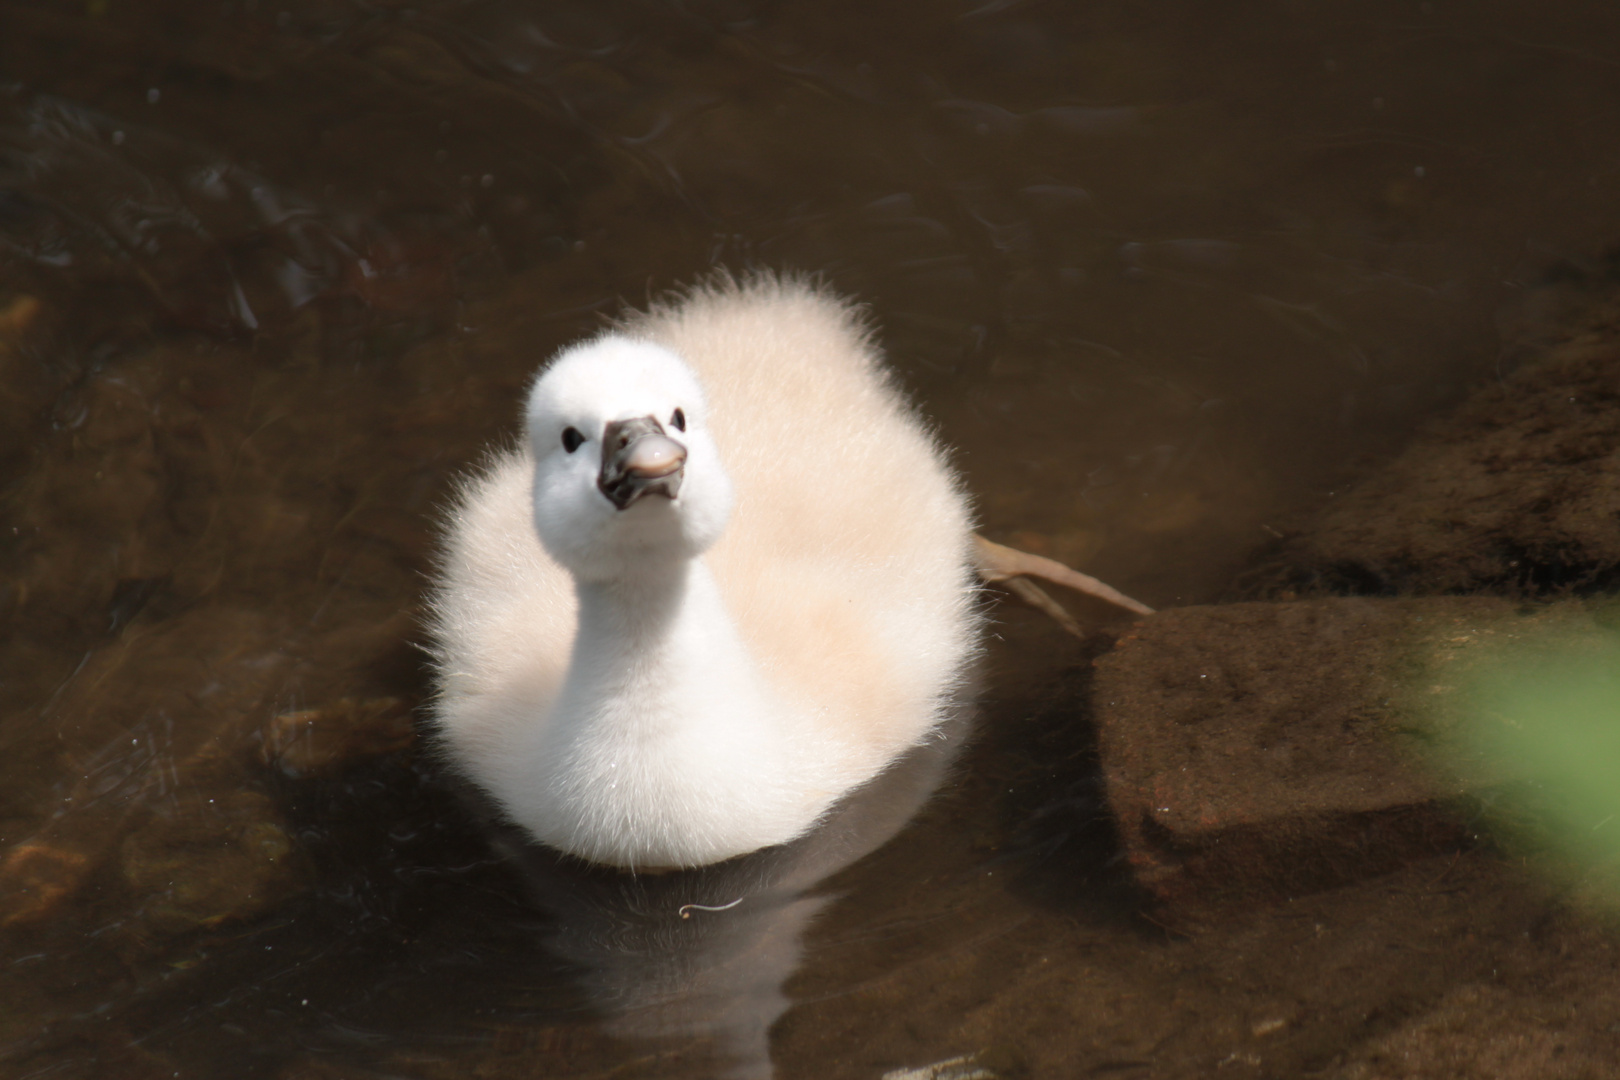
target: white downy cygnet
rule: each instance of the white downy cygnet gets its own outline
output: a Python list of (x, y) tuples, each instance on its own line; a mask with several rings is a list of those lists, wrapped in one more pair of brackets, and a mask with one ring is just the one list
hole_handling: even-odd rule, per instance
[(968, 503), (939, 446), (897, 391), (852, 305), (804, 282), (761, 276), (741, 285), (724, 278), (560, 353), (535, 379), (527, 405), (527, 443), (466, 484), (450, 517), (433, 610), (440, 689), (434, 716), (450, 761), (536, 840), (595, 862), (635, 868), (695, 867), (791, 840), (808, 830), (834, 802), (930, 734), (958, 694), (979, 634)]

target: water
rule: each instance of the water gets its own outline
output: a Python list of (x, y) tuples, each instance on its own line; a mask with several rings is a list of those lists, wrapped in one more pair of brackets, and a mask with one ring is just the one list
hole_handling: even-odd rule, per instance
[[(1362, 1022), (1478, 963), (1485, 945), (1447, 938), (1439, 960), (1395, 961), (1478, 897), (1444, 895), (1420, 911), (1401, 892), (1329, 894), (1187, 934), (1148, 921), (1116, 856), (1082, 701), (1086, 652), (1031, 614), (1001, 607), (974, 738), (817, 842), (716, 874), (634, 881), (510, 855), (425, 756), (401, 747), (426, 688), (415, 620), (438, 507), (456, 474), (512, 429), (523, 381), (543, 358), (617, 309), (722, 265), (809, 269), (869, 303), (895, 367), (958, 454), (989, 535), (1064, 559), (1157, 606), (1217, 598), (1277, 517), (1333, 488), (1479, 379), (1509, 367), (1555, 314), (1549, 271), (1588, 266), (1620, 230), (1620, 12), (1603, 3), (1157, 5), (717, 3), (89, 3), (0, 5), (0, 613), (2, 891), (0, 1057), (14, 1076), (550, 1076), (762, 1074), (869, 1077), (972, 1052), (1003, 1075), (1203, 1075), (1219, 1061), (1248, 1075), (1324, 1067), (1356, 1046)], [(1475, 915), (1483, 938), (1517, 932), (1530, 902), (1506, 899)], [(310, 715), (362, 731), (351, 746), (299, 742)], [(1287, 1028), (1253, 1063), (1233, 1046), (1277, 1013)], [(942, 789), (908, 828), (903, 819), (936, 781)]]

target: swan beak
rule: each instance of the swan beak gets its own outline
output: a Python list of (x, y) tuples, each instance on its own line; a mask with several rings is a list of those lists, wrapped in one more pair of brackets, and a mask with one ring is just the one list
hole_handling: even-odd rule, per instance
[(609, 422), (605, 427), (603, 439), (603, 458), (598, 480), (599, 489), (621, 512), (646, 494), (657, 494), (673, 500), (677, 495), (681, 484), (687, 452), (682, 444), (666, 436), (660, 423), (652, 416)]

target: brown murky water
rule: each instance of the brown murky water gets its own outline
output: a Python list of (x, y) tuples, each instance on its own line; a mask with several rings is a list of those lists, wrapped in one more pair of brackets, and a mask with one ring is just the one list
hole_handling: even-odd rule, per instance
[[(706, 873), (637, 880), (560, 865), (481, 823), (410, 736), (426, 686), (414, 614), (431, 556), (433, 515), (456, 473), (511, 430), (523, 381), (542, 359), (619, 307), (723, 265), (808, 269), (869, 302), (895, 366), (959, 454), (989, 535), (1057, 556), (1161, 607), (1217, 598), (1284, 515), (1538, 344), (1568, 292), (1620, 233), (1620, 10), (1609, 3), (987, 3), (463, 2), (0, 3), (0, 892), (0, 1061), (13, 1077), (876, 1076), (973, 1052), (997, 1076), (1350, 1075), (1397, 1018), (1454, 995), (1464, 973), (1543, 963), (1514, 943), (1548, 927), (1534, 892), (1491, 863), (1425, 867), (1189, 930), (1153, 923), (1119, 860), (1082, 699), (1088, 650), (1022, 609), (1002, 607), (974, 740), (934, 748), (803, 844)], [(1562, 938), (1598, 955), (1608, 940), (1579, 926)], [(1507, 1008), (1483, 990), (1456, 1010)]]

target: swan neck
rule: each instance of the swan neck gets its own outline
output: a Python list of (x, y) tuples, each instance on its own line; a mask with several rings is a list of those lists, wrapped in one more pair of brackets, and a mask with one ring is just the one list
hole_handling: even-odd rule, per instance
[(679, 669), (688, 672), (724, 670), (724, 660), (742, 661), (740, 644), (718, 587), (702, 559), (674, 559), (640, 565), (635, 572), (605, 581), (577, 581), (580, 610), (574, 664), (587, 664), (612, 683), (635, 673), (649, 678), (661, 669)]
[(613, 641), (633, 650), (641, 650), (678, 632), (680, 626), (694, 617), (693, 607), (719, 607), (719, 599), (708, 571), (700, 559), (669, 559), (639, 566), (635, 571), (604, 581), (577, 581), (576, 586), (579, 602), (579, 640), (599, 646)]

